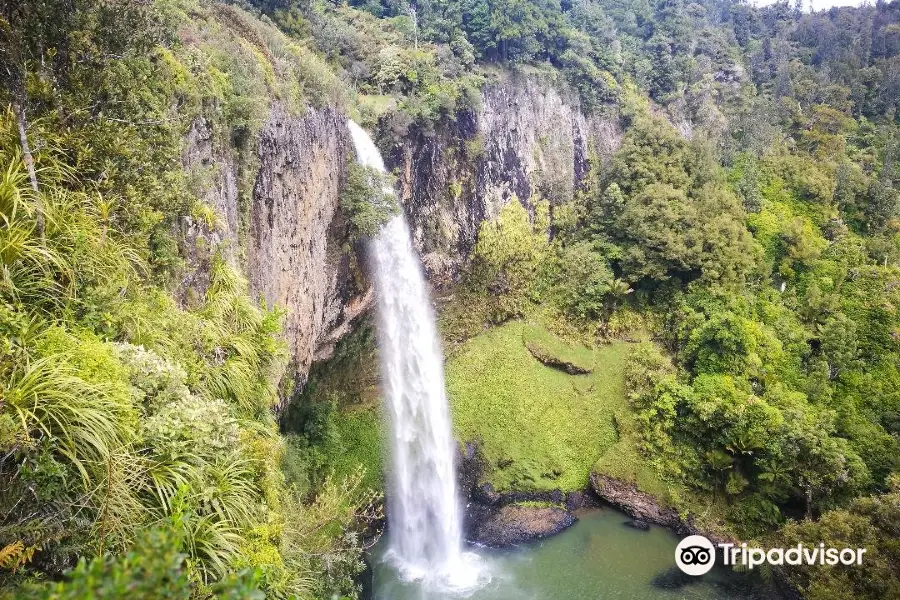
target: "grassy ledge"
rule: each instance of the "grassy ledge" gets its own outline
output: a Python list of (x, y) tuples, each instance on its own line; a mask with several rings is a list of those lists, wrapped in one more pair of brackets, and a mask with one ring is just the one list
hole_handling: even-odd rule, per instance
[[(595, 350), (569, 347), (549, 333), (521, 322), (513, 322), (490, 330), (464, 343), (447, 363), (447, 382), (457, 439), (478, 441), (489, 466), (486, 478), (499, 490), (572, 490), (586, 487), (592, 466), (618, 440), (613, 418), (615, 414), (626, 409), (623, 371), (629, 343), (617, 342)], [(574, 376), (542, 364), (525, 348), (526, 330), (528, 339), (537, 339), (591, 367), (592, 374)]]

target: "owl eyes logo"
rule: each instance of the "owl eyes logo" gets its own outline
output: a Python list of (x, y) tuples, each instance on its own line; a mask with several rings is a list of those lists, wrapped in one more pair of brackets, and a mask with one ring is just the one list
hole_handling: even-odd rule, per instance
[(702, 575), (711, 570), (715, 562), (715, 552), (713, 544), (706, 537), (695, 535), (687, 537), (680, 542), (676, 548), (675, 553), (676, 563), (680, 570), (689, 575), (696, 576)]
[(712, 558), (709, 550), (700, 546), (691, 546), (686, 548), (682, 549), (680, 557), (681, 562), (688, 565), (705, 565)]

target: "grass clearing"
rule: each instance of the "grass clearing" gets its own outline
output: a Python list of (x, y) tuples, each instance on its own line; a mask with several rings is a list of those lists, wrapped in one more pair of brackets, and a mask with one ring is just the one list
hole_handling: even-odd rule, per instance
[[(464, 343), (447, 364), (447, 384), (457, 439), (478, 441), (490, 467), (486, 477), (498, 490), (572, 490), (586, 487), (593, 464), (618, 440), (613, 418), (618, 411), (626, 410), (623, 369), (630, 344), (620, 341), (597, 349), (571, 347), (548, 332), (522, 322), (513, 322), (490, 330)], [(542, 364), (531, 355), (523, 342), (527, 331), (528, 339), (538, 339), (591, 365), (593, 372), (586, 375), (570, 375)]]
[(327, 445), (327, 463), (338, 477), (350, 476), (361, 467), (365, 469), (363, 485), (374, 490), (384, 490), (383, 441), (382, 424), (379, 410), (375, 407), (367, 407), (354, 410), (340, 410), (335, 413), (334, 420), (336, 431), (335, 439)]

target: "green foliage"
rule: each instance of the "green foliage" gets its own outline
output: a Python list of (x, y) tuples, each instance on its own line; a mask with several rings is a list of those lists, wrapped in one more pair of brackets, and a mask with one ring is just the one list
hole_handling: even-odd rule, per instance
[(89, 562), (82, 558), (74, 570), (68, 573), (66, 582), (41, 586), (32, 586), (19, 591), (20, 598), (63, 599), (116, 598), (126, 596), (144, 599), (164, 597), (187, 599), (191, 597), (191, 583), (185, 562), (186, 556), (179, 551), (180, 541), (175, 534), (161, 530), (153, 530), (140, 536), (128, 553), (114, 558), (110, 556), (95, 558)]
[(607, 262), (602, 255), (594, 250), (593, 245), (588, 242), (578, 242), (560, 249), (556, 258), (557, 264), (554, 270), (558, 273), (555, 289), (558, 302), (562, 310), (574, 320), (584, 323), (607, 316), (614, 308), (613, 301), (619, 299), (631, 291), (627, 288), (623, 291), (617, 286), (614, 276)]
[[(119, 597), (124, 589), (138, 597), (253, 597), (306, 598), (354, 595), (360, 544), (349, 532), (358, 511), (371, 510), (372, 497), (355, 492), (360, 477), (351, 472), (324, 491), (341, 500), (305, 507), (278, 468), (284, 449), (271, 415), (286, 360), (278, 314), (250, 300), (244, 279), (220, 256), (212, 261), (205, 297), (190, 311), (179, 308), (162, 287), (181, 267), (171, 225), (199, 203), (177, 159), (189, 123), (200, 122), (211, 128), (213, 151), (224, 154), (233, 145), (241, 167), (274, 97), (292, 112), (307, 102), (341, 102), (342, 87), (319, 59), (240, 9), (223, 5), (207, 6), (187, 1), (151, 3), (86, 2), (48, 17), (53, 5), (1, 7), (0, 42), (6, 51), (19, 35), (28, 37), (5, 74), (16, 79), (3, 98), (14, 105), (0, 113), (0, 476), (2, 481), (0, 545), (12, 553), (1, 567), (18, 572), (9, 584), (50, 576), (58, 579), (81, 559), (62, 584), (27, 589), (37, 598)], [(30, 155), (19, 137), (18, 120), (23, 114)], [(168, 523), (165, 532), (144, 537), (140, 532)], [(34, 162), (37, 186), (29, 178), (29, 160)], [(250, 190), (243, 179), (238, 190), (245, 200)]]
[(718, 168), (710, 163), (706, 149), (690, 146), (667, 124), (658, 119), (639, 117), (629, 131), (613, 162), (606, 188), (588, 200), (587, 229), (596, 233), (594, 237), (621, 247), (615, 265), (631, 280), (645, 279), (654, 282), (662, 282), (674, 276), (686, 281), (702, 277), (705, 281), (740, 282), (750, 268), (753, 253), (749, 235), (742, 222), (742, 211), (737, 200), (727, 187)]
[[(195, 587), (191, 580), (187, 555), (180, 551), (184, 542), (176, 524), (172, 526), (154, 529), (140, 534), (129, 552), (119, 556), (101, 556), (88, 561), (82, 558), (76, 567), (66, 574), (65, 581), (56, 584), (30, 585), (19, 590), (17, 598), (33, 600), (85, 600), (130, 597), (143, 600), (154, 600), (159, 598), (188, 599), (195, 597)], [(265, 596), (258, 588), (259, 573), (243, 572), (228, 577), (208, 590), (210, 598), (224, 599), (228, 598), (261, 599)]]
[[(311, 106), (353, 113), (379, 132), (384, 149), (413, 136), (444, 160), (447, 132), (468, 131), (478, 120), (479, 89), (504, 64), (526, 75), (538, 70), (597, 119), (587, 120), (589, 165), (579, 164), (577, 198), (554, 198), (553, 214), (534, 198), (511, 202), (480, 230), (472, 264), (442, 315), (442, 327), (457, 348), (447, 371), (460, 434), (482, 440), (497, 487), (583, 487), (589, 469), (628, 480), (685, 511), (700, 497), (702, 511), (749, 535), (764, 534), (799, 507), (822, 519), (786, 527), (786, 534), (873, 544), (882, 555), (866, 570), (790, 574), (810, 598), (897, 596), (890, 566), (896, 541), (895, 492), (854, 501), (855, 496), (888, 490), (900, 463), (900, 355), (898, 199), (898, 12), (890, 3), (805, 14), (785, 6), (653, 5), (643, 0), (564, 3), (543, 0), (421, 1), (413, 9), (397, 2), (254, 2), (288, 33), (229, 2), (51, 1), (0, 5), (0, 158), (0, 514), (0, 543), (17, 578), (60, 577), (83, 556), (70, 582), (42, 589), (59, 597), (132, 594), (251, 597), (256, 586), (272, 597), (355, 595), (361, 545), (352, 523), (376, 517), (370, 489), (378, 489), (380, 432), (372, 339), (348, 341), (328, 367), (316, 368), (282, 424), (297, 434), (285, 445), (270, 416), (285, 363), (277, 316), (248, 298), (246, 282), (223, 260), (215, 259), (206, 296), (184, 311), (166, 293), (183, 268), (173, 225), (189, 213), (214, 228), (217, 218), (200, 200), (205, 174), (183, 172), (178, 164), (186, 131), (208, 126), (212, 153), (235, 160), (243, 236), (256, 168), (256, 137), (274, 102), (295, 116)], [(340, 201), (351, 241), (373, 234), (395, 211), (374, 176), (351, 164)], [(485, 326), (520, 317), (548, 319), (571, 340), (641, 335), (659, 343), (584, 349), (522, 322), (484, 332)], [(542, 356), (594, 369), (590, 375), (570, 376), (536, 362), (525, 343)], [(607, 148), (621, 126), (625, 137), (610, 163), (596, 155)], [(461, 142), (476, 163), (486, 142), (478, 134)], [(148, 541), (137, 532), (175, 521), (174, 530)]]
[(779, 531), (778, 540), (786, 547), (802, 543), (808, 546), (824, 543), (826, 547), (867, 549), (861, 566), (839, 566), (833, 567), (799, 566), (786, 568), (790, 581), (799, 588), (806, 598), (821, 600), (841, 595), (864, 599), (888, 598), (900, 594), (900, 581), (894, 566), (899, 557), (895, 538), (900, 532), (900, 498), (896, 489), (881, 496), (859, 498), (846, 509), (829, 511), (816, 521), (791, 522)]
[(288, 575), (297, 577), (296, 569), (304, 580), (299, 594), (301, 598), (357, 597), (361, 592), (359, 577), (366, 567), (362, 560), (363, 544), (358, 527), (373, 527), (383, 518), (380, 495), (363, 485), (363, 472), (358, 470), (350, 476), (342, 479), (330, 478), (321, 486), (312, 504), (301, 506), (295, 501), (287, 502), (284, 513), (294, 517), (285, 521), (282, 538), (282, 550)]
[(674, 427), (676, 416), (676, 387), (670, 378), (675, 371), (671, 362), (651, 343), (644, 342), (634, 347), (628, 355), (624, 371), (626, 396), (635, 414), (643, 435), (643, 442), (650, 449), (663, 453), (670, 451), (671, 443), (668, 432)]
[(355, 162), (348, 163), (346, 181), (341, 193), (340, 204), (342, 210), (349, 220), (351, 229), (350, 240), (356, 240), (375, 235), (399, 210), (393, 192), (393, 182), (385, 175), (378, 172), (373, 168), (360, 166)]
[(384, 443), (381, 417), (376, 409), (364, 409), (336, 414), (336, 436), (323, 448), (327, 456), (326, 463), (333, 471), (335, 477), (342, 478), (352, 476), (362, 467), (361, 485), (368, 489), (379, 490), (383, 488), (384, 474), (383, 459)]
[(492, 309), (491, 321), (500, 322), (525, 314), (531, 302), (537, 301), (539, 293), (537, 275), (540, 267), (549, 250), (547, 224), (548, 203), (543, 202), (536, 204), (533, 224), (522, 204), (515, 198), (502, 208), (496, 220), (484, 222), (481, 226), (475, 251), (476, 276), (492, 293), (495, 303)]

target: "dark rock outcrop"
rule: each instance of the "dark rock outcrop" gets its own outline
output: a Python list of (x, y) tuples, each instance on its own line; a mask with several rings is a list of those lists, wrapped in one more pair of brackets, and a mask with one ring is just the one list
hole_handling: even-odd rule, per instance
[(559, 533), (576, 522), (575, 516), (560, 507), (544, 507), (512, 504), (505, 506), (491, 513), (476, 526), (471, 541), (488, 547), (508, 547), (543, 538)]
[(720, 533), (699, 528), (694, 522), (693, 515), (688, 515), (684, 520), (674, 508), (662, 506), (656, 498), (639, 490), (635, 484), (592, 472), (590, 479), (591, 487), (600, 498), (638, 521), (660, 525), (668, 528), (680, 535), (703, 535), (715, 543), (723, 543), (736, 541)]
[(526, 340), (525, 345), (531, 355), (537, 360), (546, 366), (560, 370), (571, 375), (591, 374), (592, 369), (581, 366), (553, 355), (548, 352), (536, 344)]
[[(464, 532), (467, 542), (493, 547), (506, 547), (549, 536), (564, 530), (575, 522), (574, 510), (591, 504), (587, 494), (581, 492), (566, 494), (559, 490), (531, 492), (521, 491), (497, 492), (490, 483), (481, 483), (480, 479), (485, 469), (485, 463), (475, 443), (467, 442), (457, 457), (459, 489), (465, 501)], [(537, 503), (553, 505), (543, 507)]]
[(649, 531), (650, 527), (647, 522), (639, 519), (634, 519), (623, 523), (627, 526), (640, 531)]

